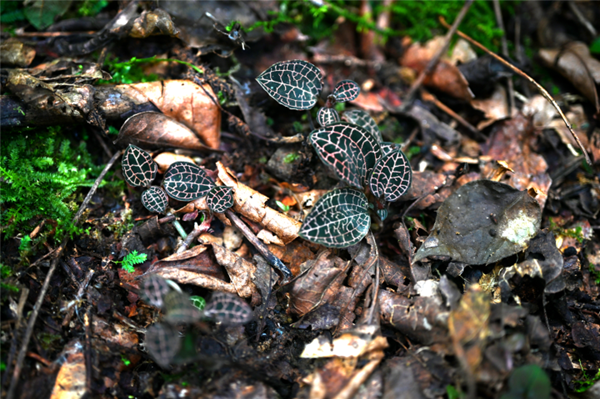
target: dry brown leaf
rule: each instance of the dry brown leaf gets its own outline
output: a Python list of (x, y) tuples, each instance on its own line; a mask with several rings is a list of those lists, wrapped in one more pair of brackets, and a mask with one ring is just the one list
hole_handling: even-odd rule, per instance
[(83, 345), (78, 342), (72, 342), (65, 350), (66, 358), (61, 366), (55, 381), (54, 387), (52, 391), (51, 399), (62, 399), (83, 398), (87, 390), (85, 382), (86, 380), (86, 370), (85, 359), (83, 351)]
[(259, 224), (266, 229), (278, 236), (285, 245), (297, 238), (301, 223), (285, 215), (280, 213), (266, 205), (269, 198), (241, 183), (237, 181), (233, 173), (226, 168), (221, 162), (217, 162), (218, 173), (218, 177), (223, 184), (233, 188), (234, 192), (234, 203), (233, 210), (252, 221)]
[[(337, 295), (339, 286), (343, 283), (345, 276), (344, 270), (346, 265), (345, 261), (338, 257), (329, 257), (330, 251), (324, 251), (317, 259), (306, 262), (310, 264), (304, 266), (311, 268), (308, 272), (296, 280), (290, 292), (290, 304), (289, 311), (300, 316), (304, 315), (330, 300), (332, 295), (326, 296), (331, 286), (335, 286), (334, 295)], [(336, 281), (341, 276), (340, 281)]]
[(481, 130), (497, 121), (508, 117), (508, 104), (506, 91), (503, 86), (499, 84), (495, 86), (495, 90), (489, 98), (481, 99), (475, 99), (471, 100), (471, 105), (485, 114), (485, 119), (477, 124), (477, 129)]
[(169, 14), (161, 9), (158, 8), (150, 11), (143, 11), (141, 15), (135, 19), (128, 35), (135, 38), (145, 38), (152, 35), (166, 35), (175, 37), (179, 37), (180, 32), (174, 24)]
[(8, 38), (7, 40), (3, 40), (0, 44), (0, 63), (4, 66), (12, 65), (20, 67), (26, 67), (32, 62), (35, 57), (36, 53), (35, 49), (26, 45), (17, 39), (15, 38)]
[(218, 149), (220, 144), (221, 119), (220, 108), (211, 100), (217, 98), (208, 83), (202, 87), (192, 82), (185, 80), (168, 80), (158, 82), (140, 83), (128, 85), (120, 85), (115, 88), (123, 94), (140, 102), (151, 102), (166, 115), (192, 129), (203, 141), (209, 148)]
[(283, 262), (288, 266), (294, 276), (300, 275), (300, 265), (308, 260), (314, 259), (315, 255), (308, 246), (308, 242), (302, 240), (294, 241), (283, 247), (274, 245), (268, 245), (269, 250)]
[(181, 284), (190, 284), (202, 287), (214, 291), (229, 292), (227, 293), (238, 294), (235, 286), (220, 279), (203, 274), (193, 272), (175, 267), (162, 267), (155, 273), (166, 279), (169, 279)]
[(484, 292), (478, 285), (473, 285), (463, 296), (456, 310), (452, 311), (448, 319), (448, 326), (455, 350), (457, 356), (462, 359), (469, 368), (472, 374), (476, 371), (482, 360), (482, 353), (486, 343), (486, 338), (489, 333), (488, 326), (491, 306), (488, 294)]
[(223, 247), (219, 246), (211, 243), (217, 262), (227, 270), (231, 283), (235, 288), (239, 296), (243, 298), (251, 297), (255, 294), (259, 294), (257, 288), (253, 282), (252, 279), (256, 271), (256, 266)]
[(148, 149), (167, 147), (174, 147), (198, 150), (210, 150), (211, 148), (206, 146), (190, 128), (159, 112), (148, 111), (136, 114), (127, 119), (122, 126), (115, 141), (125, 145), (132, 144)]
[[(466, 101), (470, 101), (474, 96), (470, 89), (467, 81), (457, 67), (442, 59), (431, 74), (424, 79), (423, 84), (441, 91), (456, 98)], [(423, 47), (419, 44), (415, 43), (407, 49), (400, 61), (401, 65), (414, 69), (419, 73), (425, 69), (429, 61), (432, 57), (433, 53), (430, 49)]]
[(539, 55), (546, 65), (555, 69), (570, 81), (589, 100), (595, 104), (595, 99), (594, 84), (600, 84), (600, 62), (591, 55), (587, 44), (580, 42), (574, 42), (569, 44), (563, 49), (540, 49)]

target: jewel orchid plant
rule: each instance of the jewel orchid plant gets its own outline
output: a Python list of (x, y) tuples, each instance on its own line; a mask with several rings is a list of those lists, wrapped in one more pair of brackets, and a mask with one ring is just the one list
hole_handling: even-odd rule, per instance
[(163, 182), (163, 187), (150, 186), (156, 177), (158, 167), (150, 154), (140, 148), (130, 144), (122, 157), (122, 168), (125, 179), (131, 186), (148, 188), (141, 195), (142, 204), (151, 212), (161, 213), (165, 211), (168, 204), (168, 196), (176, 200), (188, 202), (206, 196), (209, 209), (215, 213), (222, 213), (233, 206), (233, 188), (224, 186), (217, 186), (204, 169), (192, 163), (179, 161), (171, 164), (166, 173)]
[[(318, 111), (317, 120), (322, 127), (311, 132), (308, 139), (323, 163), (332, 169), (342, 182), (346, 183), (349, 187), (333, 190), (324, 195), (305, 219), (298, 234), (305, 239), (331, 248), (343, 248), (359, 243), (369, 231), (371, 222), (369, 210), (374, 208), (382, 221), (387, 217), (389, 202), (397, 201), (410, 187), (412, 176), (411, 166), (405, 154), (392, 143), (384, 143), (374, 120), (364, 111), (350, 111), (345, 113), (343, 123), (333, 107), (334, 102), (352, 101), (359, 95), (359, 86), (354, 82), (346, 80), (337, 84), (324, 107)], [(322, 89), (322, 77), (317, 67), (305, 61), (295, 60), (276, 63), (263, 72), (257, 79), (260, 85), (280, 104), (294, 110), (307, 110), (314, 106)]]

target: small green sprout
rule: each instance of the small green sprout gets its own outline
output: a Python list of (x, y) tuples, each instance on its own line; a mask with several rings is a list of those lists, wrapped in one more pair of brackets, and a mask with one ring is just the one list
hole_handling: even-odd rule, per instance
[(287, 205), (286, 205), (279, 201), (276, 201), (277, 206), (284, 212), (287, 213), (290, 209), (291, 208)]
[(582, 372), (582, 376), (581, 380), (573, 381), (575, 385), (578, 385), (574, 392), (581, 393), (586, 391), (593, 386), (595, 382), (600, 380), (600, 370), (597, 371), (596, 375), (592, 377), (588, 376), (584, 367), (580, 359), (579, 362)]
[(19, 251), (23, 252), (31, 249), (31, 238), (28, 234), (21, 239), (21, 241), (19, 247)]
[(127, 272), (131, 273), (135, 272), (134, 265), (144, 263), (147, 259), (147, 254), (143, 253), (140, 254), (135, 250), (130, 253), (121, 261), (113, 261), (117, 264), (121, 264), (122, 269), (126, 270)]
[(131, 363), (131, 361), (126, 358), (122, 353), (121, 355), (121, 359), (122, 363), (126, 366), (129, 366)]
[(284, 157), (283, 162), (287, 164), (293, 163), (295, 161), (300, 158), (299, 154), (295, 153), (290, 153)]

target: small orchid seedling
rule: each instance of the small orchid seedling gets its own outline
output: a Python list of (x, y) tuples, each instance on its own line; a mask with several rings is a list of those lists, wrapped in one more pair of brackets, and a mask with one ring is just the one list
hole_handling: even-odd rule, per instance
[[(383, 221), (388, 215), (388, 202), (397, 201), (410, 187), (412, 176), (411, 166), (405, 154), (392, 143), (384, 143), (376, 123), (365, 111), (356, 110), (344, 113), (344, 119), (349, 122), (343, 122), (333, 107), (335, 103), (352, 101), (357, 98), (360, 90), (358, 84), (348, 79), (338, 83), (327, 99), (326, 105), (317, 112), (317, 120), (321, 127), (312, 131), (307, 139), (323, 163), (332, 169), (342, 182), (350, 187), (334, 190), (326, 194), (317, 202), (300, 229), (299, 235), (305, 239), (328, 247), (343, 248), (356, 244), (364, 238), (369, 231), (371, 222), (369, 210), (372, 206), (367, 197), (371, 198), (378, 215)], [(322, 89), (322, 77), (317, 67), (303, 60), (292, 60), (274, 64), (257, 77), (257, 81), (269, 95), (282, 105), (294, 110), (308, 110), (314, 106)]]
[[(321, 71), (314, 65), (302, 60), (291, 60), (277, 63), (268, 68), (256, 78), (261, 87), (274, 99), (280, 104), (292, 110), (309, 110), (314, 107), (323, 88)], [(339, 121), (340, 117), (333, 107), (337, 103), (351, 102), (361, 93), (358, 84), (351, 80), (343, 80), (336, 85), (333, 91), (327, 98), (325, 106), (319, 110), (317, 117), (318, 123), (322, 126)]]
[(253, 313), (251, 307), (242, 299), (235, 295), (222, 292), (214, 292), (203, 310), (198, 309), (194, 304), (192, 298), (179, 290), (172, 289), (173, 282), (169, 282), (156, 274), (150, 274), (143, 279), (140, 285), (140, 293), (142, 300), (153, 306), (161, 308), (164, 315), (162, 322), (154, 324), (147, 329), (146, 333), (145, 346), (148, 352), (161, 367), (166, 368), (171, 364), (181, 349), (182, 339), (176, 327), (182, 324), (192, 324), (204, 319), (208, 319), (226, 325), (244, 325), (253, 319)]
[(163, 213), (168, 205), (168, 197), (181, 201), (188, 202), (206, 196), (210, 211), (217, 213), (223, 213), (233, 205), (233, 188), (224, 186), (217, 186), (202, 168), (192, 163), (179, 161), (171, 164), (165, 175), (162, 188), (157, 186), (150, 186), (155, 179), (158, 168), (150, 154), (140, 148), (130, 144), (124, 153), (122, 161), (123, 175), (129, 184), (136, 187), (148, 187), (141, 196), (142, 203), (150, 212)]

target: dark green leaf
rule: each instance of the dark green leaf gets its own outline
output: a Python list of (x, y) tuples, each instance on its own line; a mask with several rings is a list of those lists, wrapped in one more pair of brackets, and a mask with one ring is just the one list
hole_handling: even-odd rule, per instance
[(139, 187), (139, 186), (148, 187), (152, 182), (156, 176), (157, 170), (157, 165), (152, 158), (150, 154), (136, 146), (130, 144), (127, 148), (122, 159), (122, 170), (126, 181), (132, 186)]
[(303, 60), (290, 60), (276, 63), (259, 75), (256, 79), (263, 89), (274, 99), (283, 106), (295, 110), (304, 110), (312, 108), (316, 103), (318, 96), (322, 89), (322, 75), (317, 67)]
[(37, 0), (24, 9), (25, 16), (32, 25), (38, 30), (42, 30), (53, 24), (56, 17), (60, 16), (66, 12), (71, 4), (71, 0)]
[(191, 201), (204, 196), (210, 191), (214, 184), (203, 169), (196, 165), (188, 162), (179, 161), (173, 163), (166, 172), (163, 184), (165, 190), (170, 197), (182, 201)]
[(333, 131), (315, 131), (309, 135), (308, 141), (314, 148), (323, 163), (332, 168), (338, 177), (349, 184), (362, 189), (366, 173), (364, 157), (358, 146), (348, 137), (340, 133)]
[(160, 213), (164, 212), (168, 204), (168, 198), (163, 190), (159, 187), (155, 186), (151, 186), (151, 187), (143, 192), (141, 198), (142, 203), (149, 211), (153, 212)]
[(195, 322), (201, 319), (202, 313), (195, 307), (192, 304), (189, 296), (181, 292), (171, 291), (164, 298), (164, 303), (163, 310), (165, 314), (165, 321), (172, 324), (189, 323)]
[(209, 318), (227, 325), (239, 325), (244, 324), (252, 320), (253, 316), (252, 310), (250, 307), (244, 300), (237, 296), (232, 294), (221, 292), (214, 292), (210, 301), (206, 306), (204, 310), (204, 315)]
[[(359, 148), (364, 160), (364, 166), (366, 170), (366, 175), (364, 175), (361, 184), (366, 184), (366, 177), (375, 165), (376, 161), (381, 157), (381, 150), (380, 145), (374, 137), (365, 129), (356, 125), (344, 122), (338, 122), (313, 131), (309, 137), (309, 143), (311, 136), (315, 135), (323, 140), (328, 133), (336, 133), (347, 137)], [(353, 153), (348, 153), (347, 157), (353, 156)], [(323, 155), (321, 155), (321, 159), (323, 159)], [(356, 161), (360, 161), (359, 157)]]
[(343, 80), (336, 85), (332, 94), (335, 98), (336, 102), (342, 103), (352, 101), (357, 98), (360, 92), (360, 88), (357, 83), (351, 80)]
[(378, 142), (382, 142), (382, 138), (381, 133), (374, 119), (370, 116), (368, 112), (361, 110), (350, 110), (343, 113), (343, 119), (351, 123), (362, 127), (371, 132)]
[(164, 303), (164, 298), (171, 290), (166, 280), (162, 277), (156, 274), (150, 274), (143, 279), (140, 286), (140, 291), (142, 299), (149, 304), (158, 308), (162, 308)]
[(333, 123), (341, 121), (339, 115), (335, 109), (331, 108), (324, 107), (318, 110), (317, 117), (317, 121), (320, 126), (324, 127)]
[(152, 324), (146, 331), (145, 346), (148, 352), (158, 365), (164, 368), (167, 368), (177, 354), (181, 346), (181, 340), (179, 336), (179, 332), (172, 326), (165, 324)]
[(410, 164), (404, 153), (400, 150), (395, 150), (379, 160), (375, 166), (369, 180), (369, 185), (372, 193), (378, 198), (383, 198), (389, 202), (397, 201), (410, 187), (412, 176), (412, 172)]
[(210, 210), (215, 213), (222, 213), (233, 206), (234, 202), (233, 195), (233, 190), (231, 187), (223, 186), (214, 186), (210, 191), (207, 197), (207, 203)]
[(501, 399), (550, 399), (551, 385), (549, 377), (546, 374), (538, 365), (531, 364), (522, 366), (513, 370), (509, 379), (509, 392), (501, 396)]
[(370, 227), (370, 217), (368, 213), (368, 201), (363, 193), (350, 187), (331, 191), (323, 196), (315, 205), (312, 211), (306, 218), (299, 232), (300, 236), (306, 240), (332, 248), (344, 248), (360, 242), (368, 232)]

